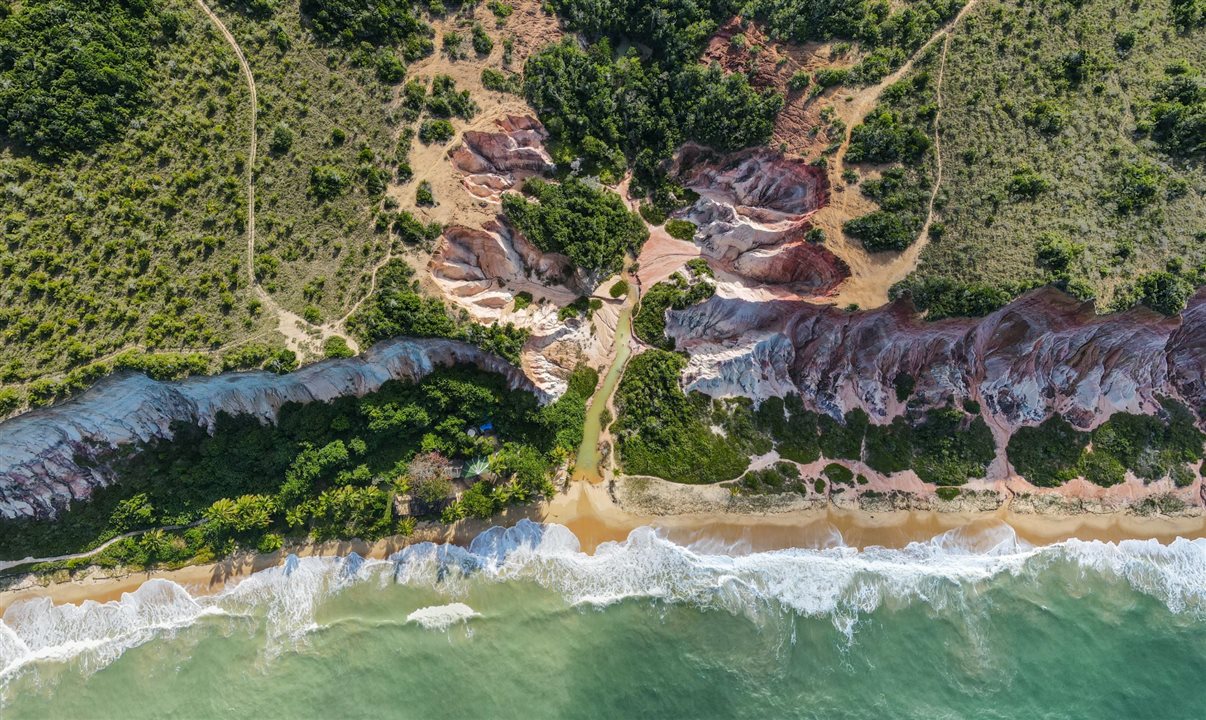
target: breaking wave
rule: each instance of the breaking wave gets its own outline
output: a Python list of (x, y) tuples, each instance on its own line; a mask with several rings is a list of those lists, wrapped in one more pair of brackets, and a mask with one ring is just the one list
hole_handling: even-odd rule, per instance
[[(39, 663), (75, 661), (88, 672), (104, 667), (130, 648), (192, 624), (209, 615), (262, 618), (271, 641), (294, 639), (316, 628), (316, 613), (324, 601), (353, 586), (399, 584), (434, 590), (451, 600), (462, 598), (477, 583), (530, 582), (559, 594), (570, 604), (603, 607), (632, 597), (746, 614), (767, 607), (807, 616), (828, 617), (840, 631), (850, 634), (858, 618), (881, 607), (925, 603), (936, 609), (959, 608), (998, 578), (1013, 577), (1029, 582), (1061, 565), (1079, 574), (1124, 581), (1135, 590), (1160, 600), (1171, 612), (1206, 616), (1206, 540), (1097, 542), (1073, 540), (1037, 548), (1020, 541), (1006, 524), (974, 533), (958, 529), (899, 549), (872, 547), (861, 550), (838, 543), (819, 549), (790, 549), (758, 553), (718, 552), (716, 546), (675, 544), (650, 527), (634, 530), (625, 541), (601, 544), (592, 556), (582, 552), (577, 538), (565, 527), (524, 521), (511, 528), (495, 527), (481, 534), (467, 547), (421, 543), (406, 548), (385, 560), (370, 560), (354, 554), (342, 558), (290, 557), (281, 566), (255, 573), (213, 595), (194, 596), (176, 582), (153, 579), (115, 602), (56, 605), (46, 598), (14, 604), (0, 620), (0, 689), (24, 669)], [(437, 630), (479, 615), (461, 601), (418, 609), (405, 619), (424, 628)]]
[(425, 629), (434, 630), (446, 630), (456, 624), (466, 622), (473, 618), (480, 617), (480, 614), (467, 605), (458, 602), (444, 605), (424, 607), (410, 613), (407, 617), (407, 622), (418, 624)]

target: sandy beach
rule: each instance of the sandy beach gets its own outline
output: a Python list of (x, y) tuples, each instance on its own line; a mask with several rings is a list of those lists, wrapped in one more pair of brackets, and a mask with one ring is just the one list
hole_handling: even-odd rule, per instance
[(794, 547), (813, 548), (839, 543), (860, 548), (871, 546), (900, 547), (961, 528), (974, 538), (978, 532), (1005, 524), (1011, 527), (1020, 539), (1035, 545), (1053, 544), (1072, 538), (1113, 542), (1129, 539), (1153, 539), (1165, 544), (1177, 538), (1206, 538), (1206, 517), (1140, 517), (1123, 513), (1059, 516), (1016, 513), (1004, 508), (990, 512), (887, 511), (883, 512), (844, 509), (831, 505), (821, 509), (759, 514), (708, 512), (653, 517), (629, 512), (615, 502), (607, 486), (577, 482), (548, 503), (511, 510), (493, 521), (464, 521), (453, 527), (422, 526), (410, 537), (395, 536), (372, 542), (337, 542), (300, 544), (272, 554), (239, 553), (218, 563), (169, 570), (120, 574), (97, 570), (77, 579), (49, 582), (28, 577), (11, 589), (0, 592), (0, 616), (15, 602), (47, 596), (57, 603), (105, 602), (116, 600), (152, 578), (164, 578), (186, 587), (193, 594), (217, 593), (229, 582), (280, 564), (290, 554), (301, 556), (343, 556), (353, 552), (369, 558), (384, 559), (407, 545), (423, 541), (465, 543), (493, 524), (511, 525), (523, 518), (566, 525), (579, 538), (583, 551), (592, 554), (601, 543), (624, 540), (633, 529), (644, 526), (656, 527), (677, 544), (698, 543), (737, 552), (757, 552)]

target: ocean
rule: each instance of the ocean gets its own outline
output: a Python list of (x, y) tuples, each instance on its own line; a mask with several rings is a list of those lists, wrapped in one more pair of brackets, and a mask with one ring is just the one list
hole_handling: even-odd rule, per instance
[(11, 606), (0, 625), (0, 718), (30, 718), (779, 718), (1206, 718), (1206, 541), (1071, 541), (1035, 548), (1019, 540), (1007, 525), (948, 533), (898, 549), (846, 547), (837, 535), (818, 548), (760, 552), (713, 542), (681, 546), (647, 527), (585, 555), (569, 529), (523, 521), (511, 529), (493, 528), (465, 548), (427, 543), (406, 548), (387, 560), (290, 557), (283, 565), (229, 584), (218, 594), (196, 597), (168, 579), (151, 580), (117, 602), (54, 606), (46, 599)]

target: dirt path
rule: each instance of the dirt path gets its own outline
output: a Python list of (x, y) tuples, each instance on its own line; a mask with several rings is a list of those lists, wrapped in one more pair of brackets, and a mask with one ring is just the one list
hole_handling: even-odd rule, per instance
[(170, 531), (195, 527), (201, 524), (203, 520), (186, 525), (172, 525), (155, 528), (150, 528), (128, 532), (117, 536), (88, 551), (49, 557), (37, 558), (28, 557), (20, 560), (0, 561), (0, 574), (13, 567), (42, 563), (57, 562), (85, 558), (95, 556), (119, 541), (144, 534), (156, 530)]
[[(902, 253), (868, 253), (858, 241), (845, 237), (840, 228), (846, 220), (873, 210), (878, 206), (860, 194), (858, 187), (849, 185), (833, 193), (830, 204), (817, 213), (815, 221), (829, 236), (828, 247), (851, 267), (852, 275), (834, 297), (834, 302), (841, 304), (853, 303), (865, 308), (876, 307), (886, 304), (891, 286), (907, 277), (917, 266), (921, 253), (927, 244), (934, 203), (941, 184), (941, 158), (936, 115), (935, 122), (935, 153), (938, 165), (925, 223), (916, 241)], [(977, 0), (969, 0), (954, 17), (940, 28), (898, 68), (878, 83), (855, 94), (849, 102), (836, 104), (846, 125), (842, 144), (830, 159), (831, 186), (842, 187), (840, 181), (853, 130), (876, 107), (883, 92), (910, 72), (918, 61), (938, 42), (942, 42), (942, 55), (937, 83), (939, 115), (941, 111), (941, 92), (950, 34), (977, 4)]]
[(257, 160), (258, 102), (255, 79), (245, 55), (237, 41), (222, 21), (203, 0), (196, 0), (197, 5), (221, 34), (234, 52), (250, 94), (249, 110), (250, 128), (250, 139), (248, 145), (247, 176), (247, 233), (246, 274), (249, 284), (256, 296), (277, 320), (277, 329), (284, 337), (288, 348), (298, 354), (300, 360), (305, 354), (318, 352), (321, 342), (332, 336), (340, 334), (335, 324), (316, 326), (311, 324), (298, 315), (284, 308), (256, 281), (254, 268), (256, 237), (255, 201), (255, 168)]
[(928, 241), (930, 228), (933, 218), (935, 201), (941, 187), (943, 170), (941, 146), (941, 138), (940, 125), (942, 110), (942, 92), (946, 59), (950, 41), (949, 33), (944, 37), (937, 78), (935, 82), (935, 95), (936, 109), (933, 126), (934, 138), (934, 154), (936, 162), (934, 185), (928, 202), (926, 218), (914, 244), (923, 247)]

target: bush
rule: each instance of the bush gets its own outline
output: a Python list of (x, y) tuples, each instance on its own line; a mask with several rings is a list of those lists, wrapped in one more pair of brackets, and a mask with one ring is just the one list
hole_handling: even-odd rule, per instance
[(488, 55), (492, 50), (494, 46), (494, 42), (486, 32), (480, 23), (475, 23), (472, 30), (472, 44), (475, 51), (478, 55)]
[(620, 298), (626, 296), (629, 291), (629, 285), (626, 280), (620, 279), (612, 285), (609, 291), (609, 295), (613, 298)]
[(146, 104), (153, 54), (152, 41), (159, 35), (158, 16), (150, 3), (101, 0), (44, 0), (19, 4), (0, 20), (0, 109), (0, 138), (28, 147), (44, 157), (55, 157), (92, 148), (123, 135)]
[(843, 465), (836, 463), (830, 463), (824, 467), (822, 471), (832, 484), (853, 485), (854, 473), (849, 469)]
[(355, 0), (301, 0), (301, 12), (307, 17), (315, 35), (322, 40), (352, 46), (362, 41), (379, 46), (407, 44), (418, 38), (426, 39), (431, 33), (431, 29), (414, 14), (409, 3), (402, 0), (384, 0), (372, 3), (359, 2)]
[(687, 362), (682, 356), (659, 350), (650, 350), (634, 356), (629, 362), (616, 394), (617, 418), (612, 428), (616, 438), (619, 458), (625, 473), (655, 475), (674, 482), (693, 483), (712, 483), (739, 477), (748, 465), (748, 458), (734, 441), (711, 432), (703, 403), (688, 399), (679, 386), (679, 374)]
[(269, 143), (269, 150), (275, 154), (282, 154), (290, 150), (294, 141), (294, 134), (290, 128), (284, 123), (277, 123), (273, 129), (272, 136)]
[(429, 113), (439, 118), (449, 118), (454, 116), (466, 120), (471, 120), (478, 110), (477, 106), (471, 99), (469, 90), (457, 91), (455, 80), (448, 75), (436, 75), (432, 82), (430, 93), (425, 102), (425, 107)]
[(689, 281), (680, 273), (675, 273), (669, 280), (657, 283), (640, 298), (640, 304), (636, 315), (633, 320), (633, 330), (640, 340), (652, 346), (668, 350), (673, 348), (673, 341), (665, 336), (665, 314), (670, 308), (683, 309), (712, 297), (715, 291), (715, 284), (706, 279), (697, 277)]
[(665, 222), (665, 228), (668, 234), (677, 239), (689, 242), (693, 240), (696, 229), (696, 225), (690, 221), (675, 219), (671, 219)]
[(339, 196), (348, 188), (349, 180), (337, 167), (324, 165), (312, 167), (309, 180), (310, 194), (320, 202), (330, 200)]
[(325, 341), (324, 346), (324, 356), (327, 358), (344, 358), (353, 357), (355, 353), (351, 349), (348, 345), (346, 339), (340, 336), (332, 336)]
[(847, 161), (853, 163), (885, 163), (901, 161), (913, 163), (919, 161), (930, 148), (932, 143), (927, 135), (920, 129), (903, 121), (892, 111), (885, 108), (877, 108), (864, 122), (853, 129), (846, 157)]
[(535, 178), (530, 179), (523, 185), (523, 192), (533, 198), (534, 202), (514, 193), (503, 195), (503, 210), (509, 221), (542, 251), (563, 253), (578, 267), (593, 275), (607, 277), (619, 271), (627, 254), (638, 254), (648, 236), (648, 230), (637, 215), (628, 210), (623, 201), (617, 194), (606, 190), (598, 190), (571, 176), (558, 185)]
[(481, 81), (484, 87), (488, 90), (518, 94), (521, 92), (521, 83), (517, 75), (502, 72), (491, 68), (484, 68), (481, 73)]
[(916, 237), (905, 225), (898, 214), (881, 210), (877, 210), (867, 215), (847, 221), (843, 226), (843, 231), (860, 240), (864, 247), (871, 252), (903, 251), (913, 244)]
[(425, 180), (420, 182), (416, 189), (416, 205), (423, 207), (434, 207), (436, 203), (433, 193), (431, 183)]
[(455, 131), (450, 121), (443, 119), (435, 119), (431, 120), (425, 120), (420, 127), (418, 136), (421, 142), (425, 144), (444, 144), (451, 140), (455, 135)]
[(1053, 416), (1037, 426), (1019, 428), (1011, 437), (1007, 446), (1008, 459), (1018, 473), (1032, 484), (1043, 487), (1052, 487), (1060, 485), (1077, 476), (1081, 453), (1088, 439), (1088, 435), (1075, 429), (1063, 417)]

